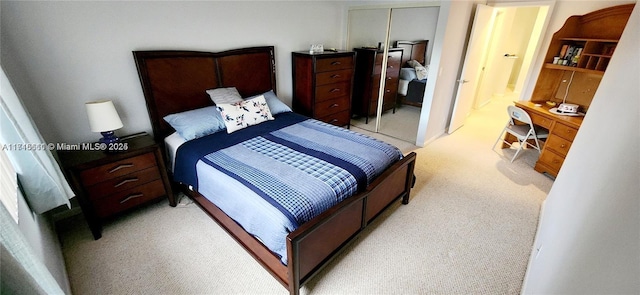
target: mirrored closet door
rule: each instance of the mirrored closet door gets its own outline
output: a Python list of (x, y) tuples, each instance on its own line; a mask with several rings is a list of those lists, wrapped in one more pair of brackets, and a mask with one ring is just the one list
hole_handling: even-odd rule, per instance
[(354, 90), (352, 100), (352, 126), (375, 132), (379, 132), (411, 143), (415, 143), (422, 105), (432, 43), (436, 29), (439, 7), (372, 8), (352, 8), (349, 12), (348, 46), (356, 52), (356, 71), (354, 79)]

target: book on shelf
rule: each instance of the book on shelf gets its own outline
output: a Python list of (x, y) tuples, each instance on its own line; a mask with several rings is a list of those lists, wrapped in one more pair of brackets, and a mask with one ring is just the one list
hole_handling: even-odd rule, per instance
[(567, 51), (569, 47), (570, 46), (566, 44), (562, 46), (560, 52), (558, 56), (562, 59), (566, 54)]
[(573, 66), (577, 66), (578, 63), (583, 49), (582, 47), (579, 47), (574, 50), (574, 53), (572, 57), (570, 65)]

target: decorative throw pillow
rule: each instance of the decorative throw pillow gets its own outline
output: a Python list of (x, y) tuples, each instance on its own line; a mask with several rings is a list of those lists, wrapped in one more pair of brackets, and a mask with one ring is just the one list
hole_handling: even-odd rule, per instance
[(221, 104), (231, 104), (242, 101), (242, 97), (241, 96), (235, 87), (230, 87), (226, 88), (218, 88), (206, 90), (206, 92), (212, 100), (216, 105)]
[(221, 114), (228, 133), (231, 133), (249, 126), (255, 125), (265, 121), (274, 119), (266, 102), (264, 95), (261, 95), (254, 98), (231, 104), (218, 104), (217, 107)]
[[(271, 113), (273, 115), (286, 112), (292, 112), (291, 108), (285, 104), (277, 97), (273, 91), (274, 90), (269, 91), (262, 94), (264, 96)], [(259, 96), (260, 95), (256, 95), (247, 99), (252, 99)]]
[(413, 67), (416, 72), (417, 79), (420, 80), (426, 79), (428, 75), (428, 66), (422, 66), (418, 61), (414, 60), (409, 60), (411, 61), (407, 61), (407, 64), (412, 67)]
[(211, 106), (169, 115), (165, 116), (164, 120), (172, 126), (180, 136), (186, 140), (190, 140), (212, 134), (222, 130), (226, 128), (225, 124), (220, 113), (215, 106)]

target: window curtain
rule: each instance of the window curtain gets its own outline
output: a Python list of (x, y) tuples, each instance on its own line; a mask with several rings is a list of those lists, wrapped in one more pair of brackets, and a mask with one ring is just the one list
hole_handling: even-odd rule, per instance
[(0, 86), (0, 125), (1, 129), (0, 136), (0, 144), (7, 154), (17, 173), (20, 186), (31, 209), (35, 213), (40, 214), (62, 205), (70, 206), (69, 199), (75, 195), (66, 180), (59, 166), (30, 117), (7, 77), (2, 67)]

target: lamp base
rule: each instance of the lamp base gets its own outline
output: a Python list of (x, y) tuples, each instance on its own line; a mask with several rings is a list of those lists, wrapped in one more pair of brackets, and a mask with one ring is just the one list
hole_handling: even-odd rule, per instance
[(119, 138), (116, 136), (115, 135), (114, 131), (106, 131), (100, 133), (104, 136), (98, 140), (101, 143), (106, 143), (104, 144), (119, 142)]

